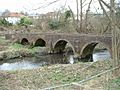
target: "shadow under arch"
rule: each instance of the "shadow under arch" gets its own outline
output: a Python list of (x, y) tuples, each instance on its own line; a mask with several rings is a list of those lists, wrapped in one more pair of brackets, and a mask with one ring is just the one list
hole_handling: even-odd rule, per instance
[(95, 48), (98, 44), (102, 44), (105, 48), (103, 48), (103, 50), (107, 50), (110, 54), (111, 58), (112, 56), (110, 49), (111, 48), (107, 48), (109, 47), (104, 43), (98, 41), (95, 41), (88, 43), (84, 45), (82, 49), (80, 54), (82, 59), (85, 59), (83, 58), (89, 59), (84, 61), (93, 61), (93, 53)]
[(23, 45), (29, 45), (30, 44), (27, 38), (23, 38), (20, 43)]
[(36, 40), (34, 46), (36, 47), (40, 46), (41, 47), (45, 47), (46, 45), (46, 43), (44, 39), (40, 38)]
[(60, 39), (56, 41), (53, 46), (53, 52), (56, 53), (64, 53), (67, 45), (70, 47), (74, 55), (75, 53), (75, 51), (72, 44), (67, 40), (63, 39)]

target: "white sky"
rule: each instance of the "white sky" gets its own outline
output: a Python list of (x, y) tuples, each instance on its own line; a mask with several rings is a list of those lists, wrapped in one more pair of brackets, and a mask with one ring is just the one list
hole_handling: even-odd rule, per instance
[[(21, 11), (31, 13), (47, 13), (47, 12), (59, 10), (59, 8), (65, 5), (65, 2), (66, 0), (60, 0), (57, 2), (51, 5), (44, 8), (39, 9), (35, 10), (32, 9), (35, 9), (44, 5), (46, 5), (50, 2), (54, 1), (56, 0), (0, 0), (0, 13), (2, 10), (2, 12), (6, 10), (4, 9), (7, 9), (13, 12), (19, 12)], [(67, 7), (68, 9), (68, 4), (74, 12), (75, 14), (76, 12), (76, 3), (75, 1), (77, 0), (67, 0), (66, 9)], [(97, 0), (93, 0), (95, 1), (93, 3), (95, 4), (91, 5), (91, 8), (93, 9), (91, 9), (93, 12), (97, 10), (95, 9), (98, 9), (99, 5), (97, 1), (96, 3)], [(87, 3), (91, 0), (86, 0), (86, 4)], [(105, 0), (108, 1), (110, 0)], [(84, 7), (86, 8), (88, 7)], [(83, 9), (85, 10), (87, 9)]]

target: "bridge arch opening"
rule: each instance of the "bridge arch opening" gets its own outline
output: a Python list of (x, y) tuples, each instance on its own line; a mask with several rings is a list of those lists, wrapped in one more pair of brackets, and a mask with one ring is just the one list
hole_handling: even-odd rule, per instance
[(108, 46), (100, 42), (90, 42), (92, 43), (88, 43), (82, 48), (81, 53), (81, 59), (83, 59), (83, 61), (88, 61), (93, 62), (91, 61), (105, 60), (109, 60), (112, 56), (110, 49), (111, 48), (106, 47)]
[(55, 53), (64, 53), (72, 55), (75, 53), (74, 49), (72, 45), (69, 41), (65, 40), (59, 40), (54, 44), (53, 51)]
[(29, 42), (27, 38), (23, 38), (21, 41), (21, 44), (24, 45), (29, 45)]
[(44, 40), (40, 38), (38, 39), (37, 39), (34, 45), (34, 46), (39, 47), (37, 46), (44, 47), (46, 46), (46, 44), (45, 40)]

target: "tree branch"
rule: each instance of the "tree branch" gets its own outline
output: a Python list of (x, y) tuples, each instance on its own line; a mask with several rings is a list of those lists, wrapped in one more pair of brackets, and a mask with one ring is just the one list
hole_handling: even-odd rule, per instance
[(111, 21), (111, 19), (104, 8), (101, 2), (101, 0), (98, 0), (101, 7), (103, 11), (109, 20)]
[(107, 3), (102, 0), (100, 0), (107, 8), (111, 9), (111, 8)]

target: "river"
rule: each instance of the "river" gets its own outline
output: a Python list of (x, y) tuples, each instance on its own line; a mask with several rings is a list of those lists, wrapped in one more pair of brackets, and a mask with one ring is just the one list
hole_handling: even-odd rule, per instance
[[(73, 64), (79, 61), (75, 59), (74, 60), (73, 55), (69, 55), (65, 56), (61, 54), (53, 54), (51, 55), (46, 55), (37, 57), (27, 58), (13, 59), (2, 61), (0, 61), (0, 70), (14, 70), (27, 69), (31, 69), (40, 67), (45, 66), (56, 64)], [(96, 52), (93, 54), (93, 60), (94, 62), (100, 60), (109, 60), (110, 58), (111, 57), (109, 52), (105, 50), (104, 51)]]

